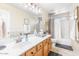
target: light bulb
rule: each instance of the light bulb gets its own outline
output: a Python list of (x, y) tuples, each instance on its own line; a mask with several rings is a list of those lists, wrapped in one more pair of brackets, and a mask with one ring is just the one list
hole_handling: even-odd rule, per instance
[(25, 5), (24, 3), (24, 7), (27, 8), (28, 6), (27, 2)]

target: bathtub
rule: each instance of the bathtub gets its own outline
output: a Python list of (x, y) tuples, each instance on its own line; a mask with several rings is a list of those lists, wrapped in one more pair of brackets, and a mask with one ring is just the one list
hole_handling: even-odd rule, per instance
[(72, 40), (70, 39), (51, 39), (54, 44), (57, 43), (64, 44), (65, 45), (72, 46)]

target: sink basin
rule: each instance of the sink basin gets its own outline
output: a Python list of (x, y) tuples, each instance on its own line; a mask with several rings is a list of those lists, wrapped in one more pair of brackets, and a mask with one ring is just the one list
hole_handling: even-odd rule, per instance
[(5, 45), (1, 45), (0, 48), (0, 50), (2, 50), (6, 48), (6, 46)]
[(48, 34), (37, 34), (36, 36), (40, 37), (44, 37)]

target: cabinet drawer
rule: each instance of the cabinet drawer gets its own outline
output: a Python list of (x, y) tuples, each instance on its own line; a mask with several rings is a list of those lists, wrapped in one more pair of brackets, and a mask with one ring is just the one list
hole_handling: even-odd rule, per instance
[(41, 43), (37, 45), (37, 51), (38, 51), (43, 48), (43, 44)]
[(36, 52), (36, 47), (33, 48), (26, 52), (26, 56), (34, 56)]

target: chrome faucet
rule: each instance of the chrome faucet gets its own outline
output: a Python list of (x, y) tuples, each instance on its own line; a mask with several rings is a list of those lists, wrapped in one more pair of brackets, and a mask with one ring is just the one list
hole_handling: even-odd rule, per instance
[(16, 43), (18, 43), (22, 41), (22, 39), (21, 38), (17, 38), (16, 41)]
[(17, 36), (16, 41), (16, 43), (18, 43), (22, 41), (22, 33), (21, 33)]

